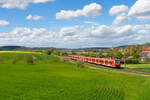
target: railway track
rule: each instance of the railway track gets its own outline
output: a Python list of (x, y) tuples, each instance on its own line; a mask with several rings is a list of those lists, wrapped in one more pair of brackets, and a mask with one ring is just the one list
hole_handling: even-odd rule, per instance
[[(68, 58), (70, 58), (72, 60), (76, 60), (83, 61), (85, 63), (95, 65), (101, 67), (99, 66), (104, 67), (105, 66), (105, 68), (114, 69), (116, 69), (124, 71), (132, 72), (141, 73), (145, 73), (150, 74), (150, 72), (146, 71), (139, 70), (131, 68), (124, 67), (120, 67), (120, 60), (112, 59), (98, 58), (89, 57), (74, 55), (69, 55)], [(104, 65), (102, 65), (101, 65), (96, 62), (101, 62), (101, 63), (102, 64)], [(115, 67), (106, 67), (107, 66), (117, 66)], [(103, 64), (102, 61), (103, 62), (108, 62), (106, 63)], [(89, 67), (89, 68), (93, 69), (90, 67)]]
[[(110, 67), (102, 65), (100, 65), (95, 63), (83, 62), (89, 65), (94, 65), (94, 66), (106, 68), (111, 69), (116, 69), (122, 71), (132, 72), (137, 73), (144, 73), (142, 74), (146, 73), (144, 74), (150, 74), (150, 72), (146, 71), (139, 70), (131, 68), (123, 67), (118, 68)], [(76, 63), (76, 60), (72, 60), (70, 59), (72, 63)], [(88, 67), (91, 69), (99, 69), (95, 67), (96, 68), (92, 67)]]
[(150, 72), (146, 71), (139, 70), (131, 68), (122, 68), (121, 70), (132, 72), (143, 73), (149, 73), (150, 75)]
[(124, 67), (116, 68), (105, 66), (97, 64), (91, 63), (87, 63), (85, 64), (94, 65), (98, 67), (101, 67), (111, 69), (115, 69), (125, 71), (131, 72), (142, 73), (146, 73), (150, 74), (150, 72), (146, 71), (139, 70), (131, 68)]

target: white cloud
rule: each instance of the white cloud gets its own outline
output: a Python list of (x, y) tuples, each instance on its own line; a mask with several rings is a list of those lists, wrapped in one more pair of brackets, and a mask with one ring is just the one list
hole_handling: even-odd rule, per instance
[(7, 26), (11, 24), (9, 22), (4, 20), (0, 20), (0, 26)]
[(74, 26), (72, 27), (65, 27), (61, 28), (60, 32), (59, 32), (61, 37), (64, 36), (71, 36), (75, 35), (80, 27), (78, 26)]
[(140, 20), (150, 20), (150, 0), (137, 0), (135, 4), (133, 5), (129, 11), (128, 15), (131, 16), (133, 16)]
[(89, 21), (84, 21), (85, 24), (95, 24), (95, 22)]
[(99, 23), (92, 21), (85, 21), (82, 23), (86, 24), (93, 25), (99, 25)]
[(33, 0), (33, 3), (42, 3), (56, 1), (54, 0)]
[(110, 33), (111, 34), (112, 34), (114, 30), (112, 29), (108, 26), (104, 25), (101, 25), (91, 30), (91, 34), (94, 36), (104, 37), (108, 37)]
[[(70, 47), (75, 46), (81, 47), (100, 46), (124, 45), (131, 44), (142, 43), (149, 42), (150, 34), (150, 25), (148, 24), (146, 25), (137, 25), (131, 26), (133, 25), (116, 26), (112, 26), (100, 25), (94, 28), (90, 28), (78, 26), (68, 27), (62, 28), (59, 32), (61, 40), (61, 44), (64, 45), (66, 45)], [(65, 28), (65, 31), (61, 31), (64, 30)]]
[(55, 32), (51, 32), (44, 28), (31, 28), (21, 27), (17, 27), (15, 28), (11, 31), (10, 32), (0, 33), (0, 45), (21, 45), (34, 47), (35, 46), (56, 46), (53, 43), (56, 41), (55, 36)]
[(118, 15), (113, 22), (112, 25), (121, 25), (126, 24), (130, 21), (130, 17), (129, 17), (125, 14), (120, 14), (122, 15)]
[(61, 10), (60, 12), (56, 13), (56, 19), (69, 19), (83, 16), (86, 17), (93, 18), (100, 15), (101, 14), (102, 6), (98, 4), (94, 3), (92, 3), (90, 4), (83, 7), (85, 8), (76, 10), (75, 11), (71, 10)]
[(111, 16), (115, 16), (120, 14), (128, 12), (128, 6), (124, 5), (117, 5), (119, 6), (114, 6), (110, 9), (109, 13)]
[(0, 7), (3, 8), (15, 8), (24, 9), (31, 3), (43, 3), (55, 1), (56, 0), (0, 0)]
[(39, 20), (43, 18), (42, 16), (38, 16), (36, 15), (34, 16), (30, 14), (25, 18), (28, 20)]
[(117, 5), (119, 6), (114, 6), (110, 9), (109, 14), (112, 16), (116, 16), (115, 20), (112, 22), (112, 25), (121, 25), (129, 23), (130, 19), (131, 18), (127, 15), (128, 11), (128, 6), (124, 5)]
[(28, 36), (31, 37), (37, 37), (44, 36), (48, 34), (49, 34), (48, 30), (44, 28), (32, 28), (32, 29), (24, 27), (18, 27), (14, 29), (10, 32), (10, 33), (18, 37), (23, 37), (21, 36), (28, 37)]
[(131, 44), (141, 43), (150, 42), (149, 40), (150, 36), (150, 24), (145, 24), (147, 25), (134, 25), (114, 26), (100, 25), (93, 27), (76, 26), (66, 27), (62, 27), (59, 31), (55, 32), (51, 32), (48, 30), (44, 28), (34, 28), (18, 27), (9, 32), (6, 32), (0, 33), (0, 45), (15, 45), (34, 46), (50, 46), (59, 47), (78, 48), (82, 47), (107, 46), (111, 46)]

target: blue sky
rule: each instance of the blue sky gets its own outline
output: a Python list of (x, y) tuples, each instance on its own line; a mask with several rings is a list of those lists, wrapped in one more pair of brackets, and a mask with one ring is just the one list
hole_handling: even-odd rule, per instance
[[(150, 9), (148, 6), (150, 2), (149, 0), (30, 0), (26, 1), (22, 0), (0, 0), (0, 46), (7, 45), (20, 45), (34, 47), (43, 47), (41, 46), (52, 47), (50, 46), (57, 47), (75, 48), (86, 47), (91, 47), (98, 46), (102, 47), (109, 46), (109, 47), (114, 46), (150, 42), (148, 38), (150, 37)], [(129, 40), (125, 39), (128, 38)], [(147, 36), (147, 38), (144, 37)]]

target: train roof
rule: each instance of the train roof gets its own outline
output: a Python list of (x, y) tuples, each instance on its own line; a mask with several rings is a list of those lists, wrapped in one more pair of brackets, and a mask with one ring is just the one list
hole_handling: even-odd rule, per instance
[(94, 57), (90, 57), (79, 55), (73, 55), (71, 56), (76, 56), (89, 58), (99, 59), (103, 59), (112, 60), (120, 60), (118, 59), (114, 58), (116, 59), (112, 58), (102, 58)]

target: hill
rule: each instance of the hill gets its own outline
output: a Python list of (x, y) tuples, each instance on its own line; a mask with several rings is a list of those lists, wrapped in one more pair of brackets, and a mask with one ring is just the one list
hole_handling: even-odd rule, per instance
[(27, 47), (19, 46), (0, 46), (0, 51), (6, 50), (7, 52), (7, 50), (10, 51), (14, 50), (27, 49)]
[(40, 50), (51, 49), (53, 47), (32, 47), (18, 46), (0, 46), (0, 51), (36, 51)]

